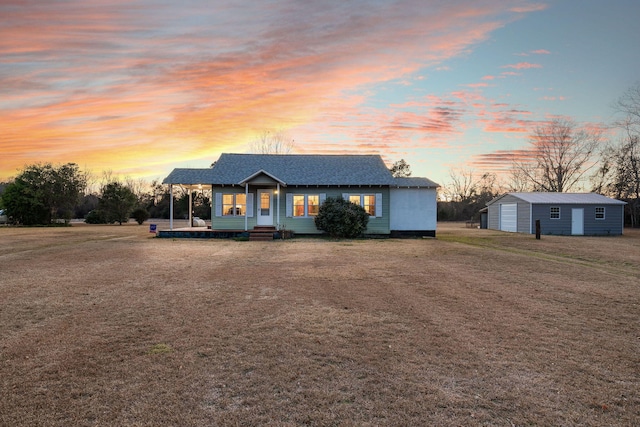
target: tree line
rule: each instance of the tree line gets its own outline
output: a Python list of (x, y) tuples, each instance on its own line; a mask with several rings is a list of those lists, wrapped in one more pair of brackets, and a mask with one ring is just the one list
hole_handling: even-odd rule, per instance
[[(84, 219), (89, 223), (100, 224), (127, 223), (132, 217), (140, 224), (150, 218), (169, 218), (170, 210), (170, 195), (168, 187), (154, 181), (150, 185), (141, 180), (114, 178), (110, 172), (103, 173), (103, 181), (98, 190), (91, 190), (96, 185), (91, 183), (90, 174), (82, 170), (74, 163), (55, 165), (48, 163), (38, 163), (25, 167), (12, 182), (0, 183), (0, 207), (5, 210), (11, 223), (33, 226), (57, 223), (67, 223), (74, 218)], [(192, 196), (194, 215), (206, 219), (210, 219), (210, 195), (205, 192), (193, 192)], [(188, 218), (189, 202), (188, 190), (177, 187), (174, 192), (174, 216), (178, 218)]]

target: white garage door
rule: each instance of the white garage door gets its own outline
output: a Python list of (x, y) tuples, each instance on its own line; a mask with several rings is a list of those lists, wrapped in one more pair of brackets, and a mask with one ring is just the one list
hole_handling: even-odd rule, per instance
[(501, 204), (500, 207), (500, 230), (504, 231), (513, 232), (517, 232), (517, 204)]

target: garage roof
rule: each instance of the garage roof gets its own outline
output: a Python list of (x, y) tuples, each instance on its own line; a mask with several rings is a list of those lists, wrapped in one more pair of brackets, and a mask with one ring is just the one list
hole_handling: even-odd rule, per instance
[(537, 192), (512, 192), (495, 198), (486, 204), (489, 205), (493, 204), (507, 195), (512, 196), (533, 204), (567, 204), (616, 205), (623, 205), (627, 203), (595, 193), (571, 193)]

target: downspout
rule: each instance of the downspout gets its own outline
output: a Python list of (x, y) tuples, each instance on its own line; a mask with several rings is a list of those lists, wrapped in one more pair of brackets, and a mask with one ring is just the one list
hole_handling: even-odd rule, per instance
[(277, 195), (277, 229), (280, 230), (280, 186), (279, 181), (277, 184), (277, 191), (276, 189)]
[(173, 231), (173, 219), (174, 209), (173, 204), (174, 206), (173, 193), (173, 185), (171, 184), (169, 184), (170, 200), (170, 231)]
[[(248, 189), (248, 183), (249, 182), (245, 183), (245, 227), (244, 231), (248, 231), (248, 217), (246, 209), (246, 205), (248, 201), (249, 196)], [(256, 209), (255, 205), (253, 208), (254, 212)]]

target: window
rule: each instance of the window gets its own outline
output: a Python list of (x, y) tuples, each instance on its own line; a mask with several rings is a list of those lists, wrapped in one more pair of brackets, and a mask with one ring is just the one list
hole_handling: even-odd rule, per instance
[(560, 219), (560, 207), (556, 206), (552, 206), (551, 208), (550, 206), (550, 219)]
[(286, 217), (292, 217), (305, 218), (317, 216), (320, 206), (326, 198), (326, 193), (314, 194), (298, 194), (286, 193)]
[(308, 201), (307, 206), (307, 215), (310, 216), (315, 216), (317, 215), (319, 211), (320, 201), (320, 196), (318, 195), (308, 195), (307, 197)]
[(598, 220), (604, 220), (605, 218), (605, 207), (595, 207), (595, 219)]
[(298, 217), (305, 216), (305, 195), (294, 195), (293, 198), (293, 215), (294, 217)]
[(382, 194), (378, 193), (376, 194), (343, 194), (343, 199), (347, 200), (353, 203), (363, 207), (368, 214), (373, 217), (382, 216), (382, 211), (381, 207), (382, 201)]
[(222, 194), (222, 210), (223, 216), (244, 216), (246, 213), (246, 194)]
[(366, 212), (371, 216), (375, 216), (375, 195), (363, 195), (362, 197), (363, 201), (363, 205), (362, 205)]
[(293, 217), (300, 217), (315, 216), (318, 214), (320, 203), (320, 195), (316, 194), (297, 194), (293, 196)]

